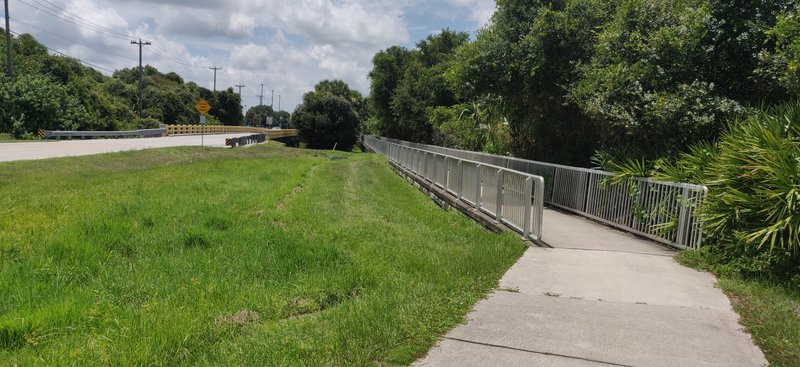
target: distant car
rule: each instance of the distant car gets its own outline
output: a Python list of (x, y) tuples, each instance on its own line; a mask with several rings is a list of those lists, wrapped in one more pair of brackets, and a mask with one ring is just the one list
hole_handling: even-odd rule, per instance
[(283, 128), (279, 127), (274, 127), (270, 130), (280, 130)]

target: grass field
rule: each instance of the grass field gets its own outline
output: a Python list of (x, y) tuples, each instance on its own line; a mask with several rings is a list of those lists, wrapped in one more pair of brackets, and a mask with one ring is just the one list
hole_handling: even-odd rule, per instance
[(473, 303), (494, 287), (503, 273), (524, 252), (524, 246), (513, 234), (493, 235), (456, 213), (443, 211), (417, 190), (394, 174), (379, 156), (335, 152), (346, 160), (330, 160), (327, 152), (295, 150), (271, 144), (233, 150), (190, 148), (152, 150), (73, 158), (0, 164), (0, 365), (314, 365), (406, 365), (425, 352), (443, 332), (461, 322)]

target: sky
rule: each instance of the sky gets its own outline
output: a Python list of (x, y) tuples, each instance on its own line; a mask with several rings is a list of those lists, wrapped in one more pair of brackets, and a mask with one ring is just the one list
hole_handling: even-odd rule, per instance
[(164, 72), (174, 71), (183, 77), (209, 89), (213, 89), (213, 66), (223, 68), (217, 74), (216, 86), (218, 90), (241, 85), (242, 103), (250, 107), (258, 104), (263, 83), (263, 103), (272, 105), (283, 110), (293, 111), (305, 92), (312, 90), (317, 82), (326, 79), (341, 79), (366, 96), (369, 92), (369, 74), (372, 56), (380, 50), (396, 45), (413, 48), (418, 41), (445, 28), (475, 34), (489, 19), (495, 8), (494, 0), (206, 0), (141, 0), (119, 1), (95, 0), (10, 0), (11, 31), (32, 34), (47, 47), (107, 70), (99, 70), (108, 76), (112, 70), (138, 66), (138, 47), (129, 42), (135, 38), (150, 41), (152, 45), (143, 47), (143, 63), (152, 65)]

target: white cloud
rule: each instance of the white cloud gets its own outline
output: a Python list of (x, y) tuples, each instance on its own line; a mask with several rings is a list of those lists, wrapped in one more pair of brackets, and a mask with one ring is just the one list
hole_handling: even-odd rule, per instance
[[(242, 94), (246, 105), (257, 104), (261, 82), (265, 85), (266, 103), (270, 100), (270, 90), (275, 90), (275, 108), (278, 94), (284, 95), (282, 107), (290, 111), (301, 101), (302, 95), (323, 79), (341, 79), (365, 94), (369, 92), (368, 74), (374, 53), (395, 44), (408, 45), (412, 41), (411, 30), (421, 28), (433, 30), (443, 27), (435, 23), (421, 25), (418, 19), (409, 18), (410, 12), (436, 8), (438, 13), (428, 15), (432, 19), (455, 18), (453, 14), (463, 14), (474, 22), (467, 30), (474, 30), (487, 21), (494, 10), (494, 0), (442, 0), (437, 1), (407, 0), (242, 0), (231, 1), (213, 0), (136, 0), (123, 2), (110, 0), (49, 0), (65, 10), (56, 10), (72, 22), (65, 21), (19, 3), (11, 9), (12, 18), (25, 23), (16, 25), (20, 32), (31, 33), (50, 47), (108, 69), (116, 69), (136, 66), (138, 62), (138, 48), (118, 36), (123, 35), (150, 40), (154, 45), (144, 47), (144, 62), (165, 71), (175, 71), (184, 77), (208, 88), (213, 87), (211, 65), (223, 67), (223, 72), (217, 74), (217, 88), (222, 89), (240, 83), (247, 85)], [(92, 23), (78, 26), (74, 14)]]
[(447, 0), (450, 4), (461, 7), (471, 9), (471, 15), (472, 19), (482, 26), (487, 24), (495, 10), (496, 5), (494, 0)]

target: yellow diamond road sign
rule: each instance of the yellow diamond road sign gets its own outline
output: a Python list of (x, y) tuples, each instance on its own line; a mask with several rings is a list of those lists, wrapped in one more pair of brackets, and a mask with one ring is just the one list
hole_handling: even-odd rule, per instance
[(210, 110), (212, 107), (206, 100), (202, 99), (195, 105), (196, 110), (202, 115), (206, 115)]

